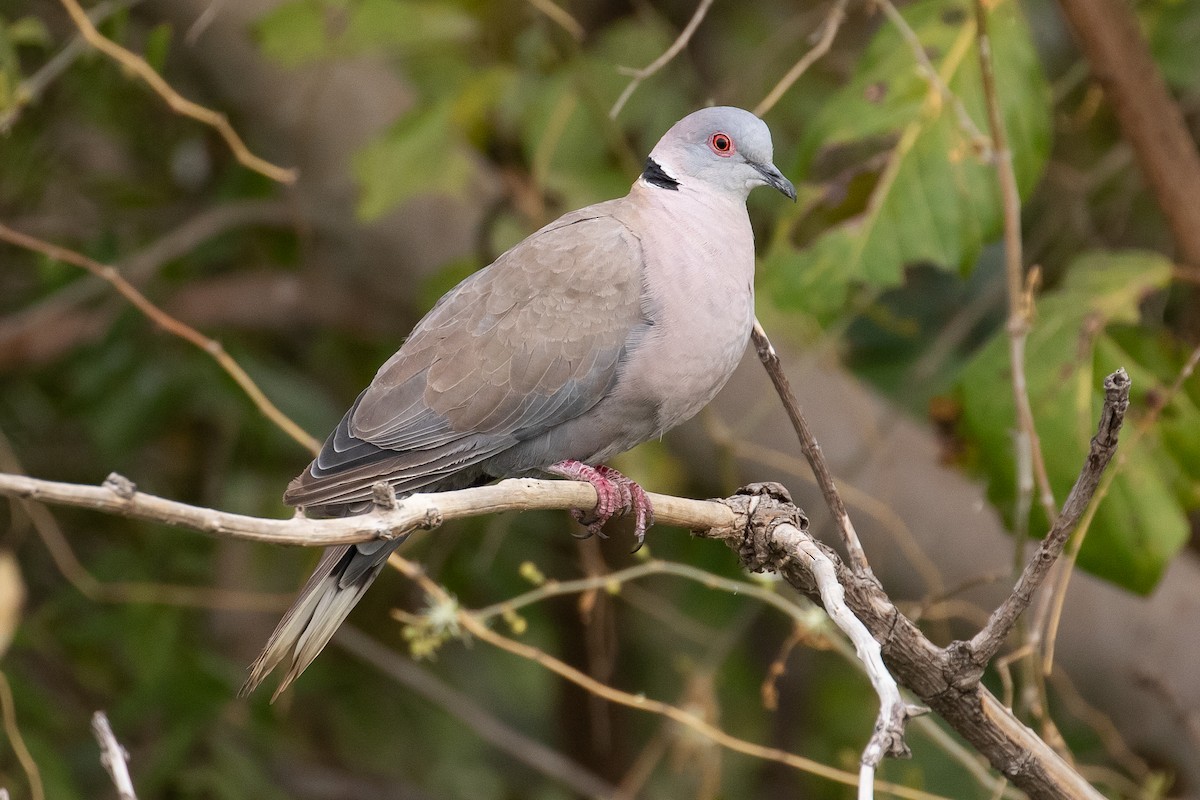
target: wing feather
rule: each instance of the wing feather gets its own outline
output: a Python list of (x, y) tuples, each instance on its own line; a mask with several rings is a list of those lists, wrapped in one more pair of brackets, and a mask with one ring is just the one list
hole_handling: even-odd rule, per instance
[(373, 483), (387, 479), (403, 494), (430, 486), (471, 468), (510, 447), (584, 413), (602, 399), (616, 380), (621, 361), (642, 327), (643, 263), (638, 239), (618, 220), (596, 210), (602, 205), (567, 216), (536, 233), (457, 286), (431, 310), (363, 392), (330, 437), (317, 459), (289, 487), (284, 499), (292, 505), (323, 505), (356, 502), (369, 498)]

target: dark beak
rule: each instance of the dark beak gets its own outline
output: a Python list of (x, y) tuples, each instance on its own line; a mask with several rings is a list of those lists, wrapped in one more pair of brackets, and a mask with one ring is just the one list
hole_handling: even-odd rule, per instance
[(796, 191), (793, 184), (771, 163), (763, 164), (750, 162), (754, 168), (762, 177), (766, 184), (776, 189), (795, 202), (797, 198)]

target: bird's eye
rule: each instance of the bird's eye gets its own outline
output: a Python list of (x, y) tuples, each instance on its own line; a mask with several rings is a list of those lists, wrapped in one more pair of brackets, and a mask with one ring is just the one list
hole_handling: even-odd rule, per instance
[(730, 136), (722, 132), (718, 132), (711, 135), (709, 142), (710, 149), (719, 156), (728, 157), (732, 155), (735, 149), (733, 140)]

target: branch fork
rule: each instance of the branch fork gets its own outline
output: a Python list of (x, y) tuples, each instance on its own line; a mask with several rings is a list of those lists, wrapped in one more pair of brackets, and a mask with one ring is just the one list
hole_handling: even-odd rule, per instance
[(771, 571), (791, 577), (798, 574), (806, 579), (808, 593), (816, 593), (829, 616), (851, 641), (880, 700), (880, 709), (872, 736), (863, 752), (860, 797), (873, 783), (875, 769), (884, 757), (909, 758), (912, 754), (905, 740), (907, 719), (927, 713), (930, 709), (905, 703), (895, 680), (884, 665), (881, 646), (868, 628), (847, 605), (845, 589), (839, 579), (837, 555), (809, 535), (807, 515), (793, 503), (788, 490), (779, 483), (754, 483), (740, 489), (733, 497), (720, 501), (732, 508), (742, 524), (733, 530), (702, 532), (700, 537), (723, 539), (736, 551), (744, 566), (755, 572)]

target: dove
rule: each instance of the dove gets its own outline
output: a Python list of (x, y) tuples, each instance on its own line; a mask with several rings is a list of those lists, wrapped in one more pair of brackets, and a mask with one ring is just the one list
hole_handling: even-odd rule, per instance
[[(594, 535), (615, 515), (633, 513), (639, 546), (653, 520), (653, 508), (641, 486), (602, 462), (662, 434), (697, 414), (727, 382), (747, 348), (754, 317), (754, 241), (745, 201), (753, 188), (770, 185), (794, 201), (795, 188), (772, 163), (772, 139), (767, 125), (752, 113), (733, 107), (709, 107), (687, 115), (670, 128), (653, 149), (628, 195), (573, 211), (548, 224), (457, 285), (436, 303), (355, 401), (307, 469), (289, 484), (283, 500), (310, 516), (343, 516), (371, 511), (375, 484), (385, 482), (401, 498), (414, 493), (461, 489), (512, 476), (547, 475), (589, 482), (597, 491), (597, 507), (574, 515)], [(248, 694), (280, 663), (288, 667), (275, 698), (311, 663), (382, 569), (400, 539), (328, 548), (253, 666), (240, 694)]]

